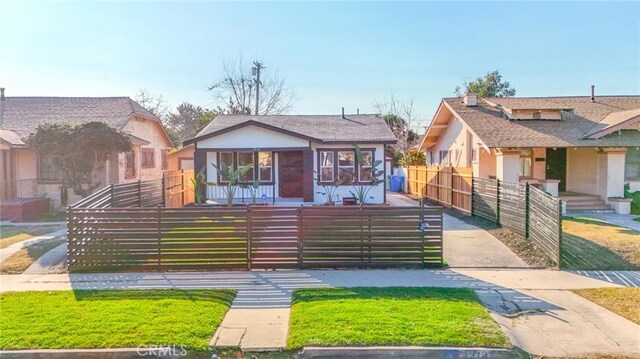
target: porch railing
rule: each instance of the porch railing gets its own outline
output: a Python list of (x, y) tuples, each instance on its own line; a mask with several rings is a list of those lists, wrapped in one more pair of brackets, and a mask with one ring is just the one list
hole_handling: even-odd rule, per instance
[[(261, 185), (255, 190), (258, 203), (271, 203), (275, 201), (275, 184), (269, 184), (267, 185)], [(206, 198), (210, 200), (219, 200), (221, 201), (226, 200), (227, 196), (224, 185), (209, 185), (206, 190)], [(251, 190), (247, 188), (243, 188), (238, 185), (233, 202), (247, 203), (251, 203), (252, 199)]]
[(45, 196), (44, 187), (39, 184), (37, 178), (31, 178), (33, 179), (11, 180), (0, 180), (0, 200), (5, 201), (19, 200), (41, 198)]

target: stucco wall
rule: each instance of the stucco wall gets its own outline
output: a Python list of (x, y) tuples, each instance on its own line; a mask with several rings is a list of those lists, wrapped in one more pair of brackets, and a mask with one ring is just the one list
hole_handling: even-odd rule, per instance
[(566, 187), (567, 191), (596, 195), (600, 193), (599, 183), (603, 183), (599, 172), (606, 172), (606, 164), (593, 146), (586, 148), (567, 148), (567, 180)]
[[(139, 117), (132, 117), (123, 128), (123, 131), (150, 142), (148, 145), (135, 146), (136, 156), (136, 165), (137, 169), (135, 178), (125, 179), (125, 154), (119, 154), (118, 183), (131, 182), (141, 180), (161, 179), (164, 171), (162, 168), (162, 153), (172, 146), (167, 140), (160, 125), (157, 122)], [(141, 157), (141, 149), (150, 148), (154, 149), (155, 165), (153, 168), (142, 168)]]
[(449, 165), (449, 163), (440, 163), (439, 151), (450, 150), (450, 164), (454, 167), (466, 167), (470, 166), (470, 147), (473, 143), (473, 136), (467, 131), (462, 123), (453, 116), (449, 121), (448, 126), (439, 138), (437, 144), (429, 149), (432, 154), (427, 153), (427, 158), (433, 158), (433, 163), (443, 165)]

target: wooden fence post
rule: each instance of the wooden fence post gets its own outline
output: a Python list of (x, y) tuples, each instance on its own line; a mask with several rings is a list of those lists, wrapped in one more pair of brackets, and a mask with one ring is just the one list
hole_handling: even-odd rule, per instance
[(525, 239), (529, 239), (529, 229), (530, 221), (529, 206), (530, 186), (529, 182), (525, 182), (525, 235)]
[(298, 268), (302, 268), (303, 260), (303, 214), (304, 208), (302, 204), (297, 210), (297, 224), (298, 256)]
[(158, 256), (157, 260), (158, 270), (161, 271), (162, 269), (162, 259), (161, 261), (162, 253), (162, 228), (161, 230), (162, 222), (162, 207), (158, 206), (156, 209), (157, 215), (157, 241), (158, 239), (157, 245), (158, 249), (157, 250), (157, 256)]
[(563, 240), (562, 231), (562, 200), (558, 200), (558, 210), (557, 214), (558, 228), (558, 254), (557, 261), (558, 269), (562, 268), (561, 267), (562, 253), (562, 238)]
[(183, 207), (185, 203), (185, 195), (186, 191), (185, 184), (185, 176), (184, 169), (182, 169), (181, 178), (181, 186), (182, 194), (181, 207)]
[[(425, 266), (425, 236), (424, 232), (422, 232), (421, 237), (421, 260), (422, 268), (426, 267)], [(421, 229), (424, 224), (424, 202), (423, 200), (420, 204), (420, 220), (419, 229), (420, 227)]]
[(247, 234), (247, 269), (251, 271), (252, 251), (252, 221), (251, 208), (247, 207), (246, 212)]
[(141, 190), (141, 180), (138, 180), (138, 207), (142, 207), (142, 203)]
[(166, 177), (164, 173), (161, 181), (162, 193), (162, 205), (165, 209), (166, 207), (166, 190), (165, 188), (166, 184), (165, 179)]
[(500, 225), (500, 185), (501, 181), (498, 179), (496, 179), (496, 224)]
[(470, 206), (470, 213), (473, 218), (474, 215), (474, 197), (475, 183), (473, 174), (472, 172), (471, 181), (471, 187)]

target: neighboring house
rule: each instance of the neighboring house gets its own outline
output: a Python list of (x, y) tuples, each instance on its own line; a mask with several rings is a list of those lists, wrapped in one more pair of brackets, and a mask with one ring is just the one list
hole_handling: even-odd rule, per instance
[(444, 98), (427, 130), (420, 147), (427, 157), (427, 163), (446, 166), (473, 167), (474, 176), (514, 182), (528, 182), (544, 189), (555, 196), (561, 195), (568, 203), (569, 209), (607, 209), (615, 197), (622, 197), (625, 181), (636, 185), (640, 179), (640, 96), (558, 97), (530, 98), (494, 98), (480, 99), (471, 93), (463, 98)]
[(169, 153), (168, 156), (168, 171), (189, 170), (194, 169), (194, 151), (195, 147), (192, 143), (192, 145), (185, 146), (182, 148)]
[[(10, 200), (17, 203), (30, 198), (45, 196), (53, 201), (54, 208), (60, 206), (60, 174), (47, 158), (46, 154), (40, 155), (25, 144), (27, 138), (42, 123), (66, 123), (77, 124), (89, 121), (100, 121), (127, 133), (133, 144), (133, 152), (116, 154), (106, 162), (103, 170), (95, 174), (95, 182), (100, 183), (100, 187), (115, 183), (162, 178), (163, 169), (167, 166), (167, 149), (171, 148), (172, 144), (159, 119), (128, 97), (81, 97), (5, 97), (3, 89), (1, 95), (0, 148), (0, 166), (1, 170), (0, 189), (4, 207)], [(69, 190), (69, 204), (79, 198)]]
[[(383, 119), (376, 115), (297, 115), (275, 116), (222, 115), (217, 117), (194, 138), (185, 142), (185, 146), (195, 143), (195, 172), (205, 167), (207, 180), (220, 185), (208, 187), (207, 197), (214, 201), (226, 198), (221, 188), (224, 182), (212, 164), (224, 163), (237, 169), (252, 164), (253, 168), (244, 179), (245, 184), (257, 179), (261, 182), (257, 196), (266, 202), (295, 201), (319, 204), (325, 202), (322, 184), (331, 185), (338, 177), (347, 178), (349, 182), (339, 186), (334, 200), (340, 201), (345, 197), (349, 197), (354, 184), (370, 181), (362, 170), (370, 167), (374, 160), (385, 161), (385, 145), (395, 143), (396, 139)], [(385, 184), (381, 184), (372, 190), (370, 203), (385, 203)], [(357, 163), (353, 143), (359, 144), (367, 159), (364, 163)], [(238, 197), (247, 199), (247, 190), (239, 190)], [(384, 163), (376, 170), (386, 172)]]

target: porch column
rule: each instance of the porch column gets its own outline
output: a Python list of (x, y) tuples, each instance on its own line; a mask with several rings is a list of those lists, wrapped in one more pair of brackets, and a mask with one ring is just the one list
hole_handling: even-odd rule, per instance
[(599, 186), (599, 193), (601, 198), (609, 205), (609, 197), (624, 197), (624, 179), (626, 148), (603, 148), (599, 154), (598, 162)]
[(313, 157), (314, 153), (312, 149), (306, 149), (302, 151), (303, 153), (303, 171), (302, 175), (303, 185), (303, 202), (313, 202), (314, 200), (314, 168), (314, 159)]
[(519, 182), (519, 166), (520, 152), (519, 150), (505, 149), (496, 149), (496, 178), (501, 181), (510, 182)]
[(205, 169), (205, 179), (206, 177), (206, 165), (207, 151), (204, 149), (198, 149), (196, 148), (194, 152), (194, 172), (196, 176), (204, 167)]

